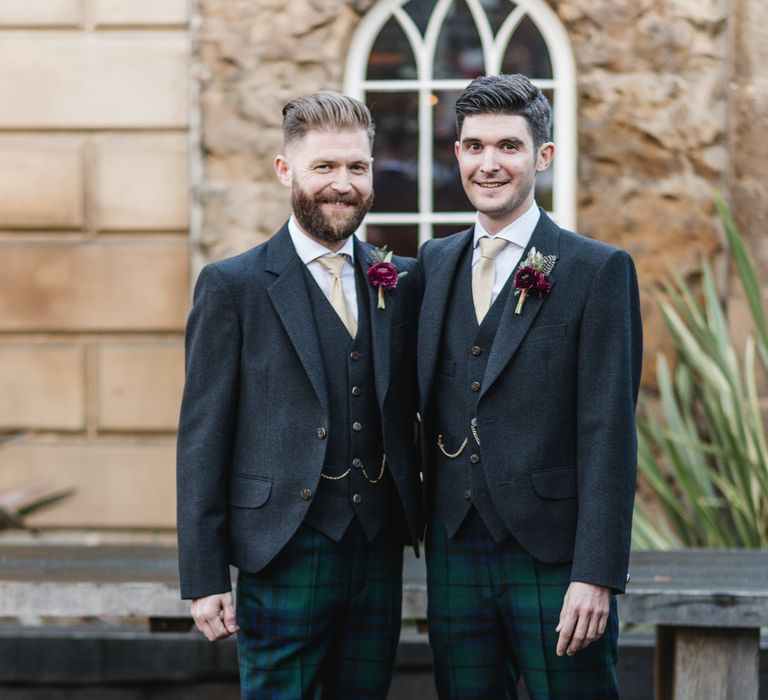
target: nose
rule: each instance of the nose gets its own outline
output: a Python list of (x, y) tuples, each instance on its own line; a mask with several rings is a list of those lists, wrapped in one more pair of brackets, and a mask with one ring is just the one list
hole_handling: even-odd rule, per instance
[(335, 191), (343, 193), (347, 192), (351, 190), (350, 176), (346, 169), (341, 168), (336, 173), (331, 186)]
[(499, 168), (498, 162), (496, 156), (496, 150), (493, 148), (485, 148), (482, 155), (481, 170), (484, 172), (496, 172)]

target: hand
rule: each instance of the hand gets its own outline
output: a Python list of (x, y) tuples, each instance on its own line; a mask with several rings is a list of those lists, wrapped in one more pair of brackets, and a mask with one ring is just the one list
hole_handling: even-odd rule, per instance
[(559, 634), (556, 652), (558, 656), (567, 655), (571, 656), (602, 636), (606, 628), (610, 602), (610, 589), (602, 586), (580, 582), (571, 582), (565, 595), (559, 621), (556, 630)]
[(216, 594), (194, 599), (191, 606), (191, 613), (197, 627), (210, 641), (216, 641), (225, 638), (239, 630), (236, 624), (232, 593), (228, 592), (223, 594)]

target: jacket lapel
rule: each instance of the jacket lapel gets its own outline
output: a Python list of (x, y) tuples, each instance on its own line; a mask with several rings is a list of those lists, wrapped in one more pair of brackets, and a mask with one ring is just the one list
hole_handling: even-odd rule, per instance
[[(482, 398), (499, 376), (515, 354), (535, 319), (543, 303), (546, 303), (546, 296), (541, 298), (536, 294), (528, 296), (519, 315), (514, 312), (520, 297), (514, 295), (514, 287), (511, 285), (491, 350), (486, 368), (479, 400)], [(559, 253), (559, 227), (542, 211), (539, 221), (521, 258), (521, 262), (525, 260), (532, 246), (545, 255), (554, 255), (558, 257), (553, 270), (548, 277), (554, 288), (558, 271)]]
[(295, 250), (286, 224), (269, 242), (266, 266), (266, 271), (277, 275), (277, 279), (267, 288), (267, 292), (278, 316), (284, 327), (323, 407), (328, 411), (327, 389), (318, 340), (314, 326), (302, 262)]
[(378, 289), (369, 283), (367, 277), (367, 271), (370, 265), (370, 260), (375, 247), (354, 237), (355, 264), (363, 279), (364, 291), (358, 293), (359, 303), (367, 303), (370, 322), (375, 385), (380, 410), (383, 416), (384, 402), (389, 388), (390, 378), (390, 359), (391, 331), (393, 314), (396, 303), (397, 294), (386, 294), (386, 309), (378, 309)]
[(422, 302), (418, 331), (418, 373), (422, 407), (426, 406), (427, 398), (430, 394), (438, 359), (439, 343), (448, 302), (459, 263), (465, 250), (472, 240), (474, 226), (454, 236), (444, 244), (441, 257), (425, 275), (427, 282)]

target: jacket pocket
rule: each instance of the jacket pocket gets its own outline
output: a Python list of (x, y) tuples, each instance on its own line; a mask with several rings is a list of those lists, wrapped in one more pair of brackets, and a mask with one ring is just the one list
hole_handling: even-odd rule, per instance
[(230, 506), (244, 508), (257, 508), (263, 505), (267, 501), (271, 491), (272, 481), (266, 478), (250, 476), (233, 475), (230, 482), (229, 499)]
[(576, 469), (573, 467), (560, 467), (537, 470), (530, 473), (533, 490), (541, 497), (547, 499), (566, 499), (576, 497)]
[(566, 336), (567, 330), (567, 322), (558, 324), (532, 327), (528, 332), (526, 336), (526, 341), (550, 340)]

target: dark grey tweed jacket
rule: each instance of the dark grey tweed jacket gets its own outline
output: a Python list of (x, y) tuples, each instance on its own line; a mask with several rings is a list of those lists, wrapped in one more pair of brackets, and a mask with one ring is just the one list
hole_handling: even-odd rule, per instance
[[(230, 590), (229, 564), (250, 572), (259, 571), (281, 550), (302, 522), (311, 502), (301, 496), (316, 492), (326, 450), (325, 432), (331, 410), (318, 342), (311, 317), (302, 265), (285, 225), (271, 240), (241, 255), (204, 267), (197, 282), (186, 334), (186, 381), (182, 403), (177, 450), (177, 477), (179, 562), (182, 598), (193, 598)], [(368, 295), (373, 340), (376, 394), (382, 419), (381, 430), (390, 470), (402, 504), (413, 543), (422, 529), (417, 450), (414, 435), (417, 396), (415, 370), (416, 327), (421, 286), (420, 272), (415, 260), (395, 257), (394, 264), (410, 274), (402, 277), (396, 289), (386, 293), (386, 310), (377, 308), (377, 290), (369, 286)], [(366, 271), (372, 247), (355, 239), (355, 262)]]
[[(636, 472), (635, 409), (641, 372), (642, 334), (637, 278), (631, 257), (623, 251), (559, 228), (543, 211), (529, 244), (545, 255), (555, 255), (558, 259), (550, 277), (554, 288), (542, 299), (529, 296), (519, 316), (514, 313), (518, 299), (509, 292), (481, 384), (476, 413), (482, 446), (482, 464), (493, 502), (506, 527), (528, 552), (544, 562), (572, 562), (571, 580), (604, 585), (623, 592), (627, 573)], [(443, 320), (449, 312), (450, 286), (463, 252), (471, 242), (471, 230), (426, 243), (418, 254), (425, 285), (418, 330), (418, 371), (421, 411), (429, 427), (435, 384), (440, 381), (437, 361)], [(441, 478), (434, 467), (438, 426), (426, 429), (422, 439), (428, 516), (434, 481)]]

